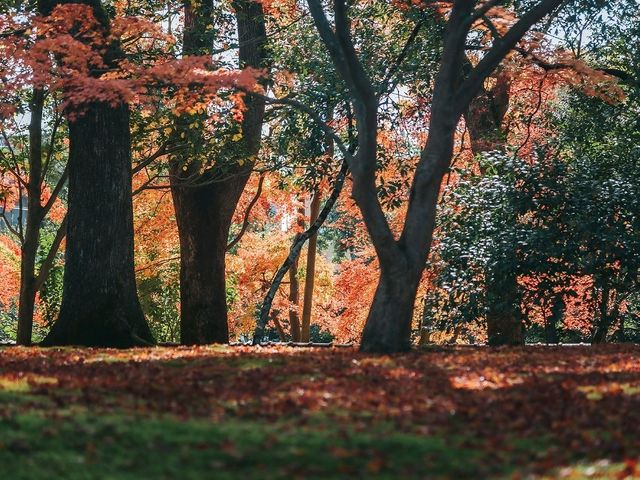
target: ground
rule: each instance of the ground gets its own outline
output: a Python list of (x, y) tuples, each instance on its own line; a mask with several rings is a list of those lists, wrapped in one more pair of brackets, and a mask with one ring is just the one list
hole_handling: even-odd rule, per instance
[(438, 348), (396, 356), (367, 356), (350, 349), (314, 349), (227, 347), (138, 349), (125, 351), (78, 349), (5, 348), (0, 350), (0, 472), (10, 472), (10, 479), (165, 479), (370, 478), (640, 478), (640, 366), (640, 346), (603, 346), (599, 347), (530, 347), (492, 350), (479, 347)]

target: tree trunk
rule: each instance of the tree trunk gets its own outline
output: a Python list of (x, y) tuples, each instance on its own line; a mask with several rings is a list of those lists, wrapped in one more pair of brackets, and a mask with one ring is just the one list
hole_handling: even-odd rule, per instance
[[(511, 271), (505, 272), (498, 268), (497, 272), (487, 272), (487, 282), (486, 286), (487, 294), (487, 330), (488, 344), (492, 346), (511, 345), (524, 345), (524, 327), (519, 309), (520, 301), (517, 282), (515, 272)], [(504, 259), (503, 261), (513, 264), (514, 260)]]
[[(315, 279), (315, 268), (317, 252), (317, 244), (318, 234), (316, 231), (309, 239), (307, 254), (306, 271), (304, 290), (304, 294), (301, 333), (301, 342), (310, 342), (310, 329), (313, 304), (313, 294)], [(310, 224), (313, 224), (318, 218), (320, 207), (320, 192), (317, 188), (311, 201), (310, 212)]]
[(420, 276), (403, 269), (394, 269), (390, 271), (382, 269), (372, 305), (369, 311), (362, 337), (360, 349), (362, 352), (385, 353), (403, 352), (409, 350), (411, 345), (410, 340), (414, 305)]
[(128, 347), (153, 343), (153, 337), (143, 315), (136, 292), (133, 251), (133, 219), (131, 193), (129, 112), (126, 104), (114, 107), (106, 103), (87, 104), (85, 114), (69, 123), (69, 136), (70, 142), (69, 163), (68, 227), (62, 303), (60, 315), (42, 345), (79, 345), (101, 347)]
[(547, 319), (545, 325), (545, 336), (548, 344), (558, 344), (559, 342), (557, 328), (558, 324), (562, 322), (566, 309), (566, 305), (561, 293), (559, 293), (554, 296), (550, 315)]
[[(515, 264), (515, 244), (512, 252), (507, 252), (511, 259), (506, 258), (494, 264), (496, 272), (486, 271), (486, 277), (494, 279), (486, 283), (488, 307), (486, 319), (488, 340), (489, 345), (517, 345), (524, 344), (524, 329), (519, 308), (517, 277), (514, 271), (504, 276), (505, 267)], [(506, 136), (502, 127), (503, 119), (509, 105), (509, 89), (510, 79), (506, 74), (499, 72), (494, 77), (495, 83), (491, 89), (482, 88), (480, 92), (470, 103), (464, 116), (471, 143), (471, 148), (474, 155), (496, 150), (503, 151), (505, 147)]]
[(27, 187), (28, 203), (26, 226), (23, 241), (21, 247), (21, 268), (17, 336), (17, 344), (22, 345), (31, 345), (32, 339), (33, 319), (36, 293), (35, 264), (39, 241), (40, 225), (42, 218), (42, 208), (40, 203), (41, 191), (42, 161), (42, 121), (44, 102), (44, 91), (40, 89), (34, 89), (30, 104), (29, 147), (29, 175)]
[(299, 281), (297, 277), (298, 267), (298, 258), (295, 259), (289, 268), (289, 296), (288, 298), (290, 303), (289, 310), (289, 321), (291, 337), (294, 342), (299, 342), (301, 339), (301, 326), (298, 312), (299, 296)]
[(606, 339), (611, 322), (611, 316), (609, 315), (610, 289), (605, 287), (602, 292), (602, 296), (600, 302), (600, 317), (598, 321), (594, 332), (592, 336), (592, 343), (597, 344), (604, 343)]
[[(242, 140), (232, 145), (227, 159), (221, 159), (221, 163), (198, 177), (200, 162), (193, 158), (185, 171), (181, 162), (174, 161), (171, 167), (171, 188), (180, 240), (181, 256), (180, 268), (181, 310), (181, 343), (189, 344), (228, 343), (228, 329), (225, 275), (225, 254), (230, 226), (236, 206), (252, 171), (253, 159), (259, 148), (264, 111), (264, 102), (248, 95), (242, 125)], [(264, 67), (266, 56), (264, 47), (266, 32), (261, 3), (247, 0), (234, 2), (238, 28), (240, 66)], [(197, 8), (185, 2), (185, 21), (184, 54), (210, 54), (214, 46), (210, 36), (213, 31), (210, 7), (206, 2), (201, 2)]]
[(181, 343), (188, 344), (223, 343), (228, 341), (225, 272), (225, 254), (228, 233), (235, 204), (232, 198), (221, 198), (221, 191), (212, 185), (200, 187), (184, 187), (172, 190), (180, 242), (180, 252)]

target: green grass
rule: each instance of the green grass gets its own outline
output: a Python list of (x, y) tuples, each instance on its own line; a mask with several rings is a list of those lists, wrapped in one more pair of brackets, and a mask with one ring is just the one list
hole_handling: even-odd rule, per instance
[(67, 412), (50, 417), (40, 413), (21, 414), (0, 421), (0, 464), (8, 478), (29, 480), (59, 478), (70, 479), (197, 479), (212, 478), (221, 479), (320, 478), (369, 477), (393, 479), (402, 476), (415, 476), (472, 477), (476, 469), (471, 461), (478, 453), (447, 444), (445, 439), (404, 434), (379, 427), (376, 432), (357, 432), (322, 423), (301, 425), (286, 421), (269, 424), (256, 421), (232, 420), (217, 424), (204, 421), (110, 415), (91, 415), (87, 412)]

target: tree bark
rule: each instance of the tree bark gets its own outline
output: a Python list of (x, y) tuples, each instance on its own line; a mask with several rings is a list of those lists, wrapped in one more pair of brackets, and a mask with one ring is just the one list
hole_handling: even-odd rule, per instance
[(30, 345), (32, 341), (33, 320), (36, 292), (35, 265), (39, 239), (42, 207), (40, 203), (42, 167), (42, 121), (44, 102), (44, 90), (34, 88), (30, 105), (30, 112), (31, 116), (29, 128), (29, 176), (27, 185), (28, 205), (25, 231), (21, 249), (21, 266), (17, 337), (17, 344), (22, 345)]
[(325, 203), (315, 222), (304, 232), (296, 237), (290, 249), (289, 254), (274, 276), (268, 291), (263, 301), (255, 327), (252, 343), (256, 345), (260, 343), (264, 337), (266, 327), (268, 322), (272, 304), (275, 296), (285, 275), (297, 258), (305, 242), (314, 234), (315, 234), (326, 219), (336, 202), (342, 190), (348, 169), (347, 161), (343, 161), (341, 169), (338, 175), (332, 192)]
[[(309, 239), (307, 254), (305, 283), (304, 288), (303, 311), (302, 315), (301, 336), (301, 342), (310, 342), (310, 329), (313, 305), (313, 300), (315, 277), (315, 270), (317, 251), (317, 246), (318, 232), (315, 232)], [(313, 224), (318, 218), (320, 207), (320, 190), (316, 189), (311, 200), (310, 211), (310, 224)]]
[(362, 351), (379, 352), (404, 351), (409, 347), (412, 311), (419, 280), (429, 254), (435, 225), (435, 215), (442, 178), (450, 167), (452, 157), (455, 128), (472, 99), (476, 96), (485, 80), (516, 45), (534, 23), (555, 10), (563, 0), (541, 0), (524, 13), (484, 54), (482, 58), (465, 77), (463, 69), (468, 34), (474, 20), (482, 17), (494, 3), (489, 2), (476, 7), (475, 2), (460, 0), (454, 1), (447, 23), (440, 64), (434, 86), (428, 139), (421, 153), (411, 188), (405, 221), (400, 238), (396, 240), (377, 197), (376, 182), (378, 118), (379, 99), (351, 37), (351, 23), (348, 12), (349, 4), (343, 0), (333, 2), (333, 26), (325, 14), (321, 0), (307, 0), (311, 16), (336, 70), (345, 82), (352, 100), (358, 132), (358, 153), (354, 156), (346, 157), (353, 175), (353, 195), (361, 212), (381, 266), (380, 282), (369, 315), (360, 347)]
[[(221, 159), (220, 164), (198, 176), (201, 163), (193, 158), (185, 170), (180, 162), (175, 161), (171, 167), (171, 188), (179, 234), (181, 254), (180, 269), (181, 323), (181, 343), (189, 344), (228, 343), (228, 328), (225, 275), (225, 255), (230, 227), (236, 206), (252, 171), (255, 155), (259, 149), (264, 111), (264, 100), (248, 95), (245, 102), (247, 108), (242, 123), (242, 140), (229, 147), (237, 149), (235, 153), (229, 151), (229, 158)], [(266, 30), (261, 3), (248, 0), (234, 1), (238, 29), (240, 66), (262, 68), (266, 62)], [(213, 24), (210, 5), (203, 1), (195, 8), (191, 2), (185, 2), (184, 54), (211, 54), (213, 47), (211, 35)]]
[(553, 303), (551, 307), (551, 312), (545, 324), (545, 336), (548, 344), (558, 344), (559, 342), (557, 327), (563, 320), (566, 309), (566, 305), (562, 293), (557, 293), (553, 298)]
[(292, 341), (297, 342), (301, 341), (301, 325), (298, 312), (299, 296), (299, 281), (297, 277), (298, 267), (298, 258), (296, 257), (289, 267), (289, 294), (288, 299), (290, 303), (289, 310), (289, 322)]
[(127, 347), (150, 344), (154, 341), (141, 309), (136, 292), (133, 251), (133, 218), (131, 192), (131, 171), (129, 116), (128, 105), (113, 106), (106, 103), (86, 104), (84, 114), (69, 122), (69, 180), (67, 240), (62, 302), (60, 315), (42, 345), (79, 345), (101, 347)]
[(380, 353), (407, 352), (411, 346), (410, 338), (413, 312), (419, 280), (419, 276), (414, 272), (399, 268), (395, 268), (389, 271), (382, 269), (372, 305), (369, 311), (362, 337), (360, 350), (364, 352)]

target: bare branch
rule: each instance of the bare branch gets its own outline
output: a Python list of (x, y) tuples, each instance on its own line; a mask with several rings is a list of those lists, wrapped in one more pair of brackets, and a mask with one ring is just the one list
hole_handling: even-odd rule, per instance
[(353, 155), (349, 151), (335, 131), (330, 127), (326, 123), (317, 112), (302, 103), (290, 97), (278, 98), (269, 97), (261, 94), (253, 93), (251, 94), (262, 99), (267, 103), (285, 105), (293, 107), (309, 115), (319, 128), (323, 130), (325, 134), (333, 140), (344, 157), (349, 163), (353, 162)]
[(424, 20), (419, 20), (416, 24), (399, 55), (394, 63), (388, 71), (383, 80), (378, 91), (378, 97), (388, 92), (393, 77), (407, 56), (419, 32), (424, 24)]
[(240, 232), (236, 236), (226, 247), (225, 251), (228, 251), (238, 244), (245, 232), (248, 227), (250, 215), (251, 211), (257, 202), (262, 192), (263, 185), (265, 176), (261, 175), (259, 179), (258, 187), (256, 192), (249, 204), (245, 212), (242, 225)]
[(49, 211), (58, 197), (68, 178), (68, 165), (66, 165), (64, 170), (61, 176), (53, 190), (47, 202), (42, 208), (42, 217), (46, 216)]
[(253, 337), (253, 345), (258, 344), (264, 336), (264, 331), (268, 322), (271, 305), (281, 283), (283, 278), (297, 258), (305, 242), (318, 231), (328, 216), (339, 196), (342, 190), (349, 167), (347, 162), (343, 161), (341, 169), (337, 177), (332, 193), (325, 203), (322, 210), (314, 223), (304, 232), (296, 236), (288, 256), (275, 274), (268, 292), (264, 299), (256, 325)]
[(477, 93), (484, 81), (497, 67), (508, 53), (515, 48), (517, 44), (533, 25), (541, 19), (555, 10), (564, 0), (543, 0), (525, 13), (501, 38), (496, 40), (483, 58), (476, 66), (458, 89), (456, 97), (456, 112), (462, 113), (467, 107), (469, 103)]
[(36, 291), (40, 290), (44, 284), (53, 265), (56, 256), (59, 250), (61, 244), (66, 235), (67, 219), (66, 214), (58, 229), (56, 235), (44, 261), (43, 262), (35, 280), (35, 287)]

